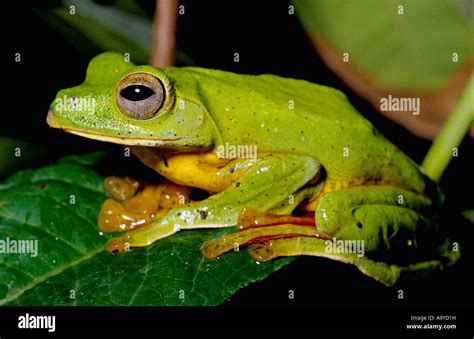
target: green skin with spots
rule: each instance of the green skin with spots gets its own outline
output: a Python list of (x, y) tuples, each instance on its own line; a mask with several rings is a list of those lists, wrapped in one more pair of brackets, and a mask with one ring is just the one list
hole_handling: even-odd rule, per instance
[[(51, 106), (47, 122), (52, 126), (90, 138), (127, 145), (153, 147), (159, 152), (191, 153), (215, 151), (222, 145), (257, 145), (258, 159), (239, 179), (240, 186), (233, 185), (203, 201), (174, 209), (152, 225), (128, 234), (127, 238), (132, 246), (143, 246), (183, 229), (236, 226), (239, 211), (248, 206), (263, 211), (289, 213), (303, 200), (319, 194), (315, 211), (318, 234), (329, 239), (364, 240), (366, 253), (362, 258), (349, 253), (326, 253), (321, 239), (309, 244), (305, 241), (282, 244), (282, 248), (300, 246), (287, 251), (291, 255), (304, 254), (324, 256), (357, 265), (363, 272), (388, 285), (393, 285), (403, 272), (424, 272), (454, 263), (460, 254), (451, 250), (451, 243), (436, 220), (442, 197), (435, 184), (428, 179), (417, 165), (386, 139), (352, 107), (344, 95), (337, 90), (304, 81), (269, 75), (252, 76), (194, 67), (157, 69), (150, 66), (136, 66), (116, 53), (104, 53), (93, 59), (88, 68), (85, 82), (77, 87), (61, 90)], [(135, 119), (124, 115), (117, 103), (117, 86), (127, 75), (140, 72), (155, 75), (163, 85), (165, 98), (157, 114), (149, 119)], [(58, 104), (70, 97), (94, 98), (94, 108), (77, 106), (66, 110)], [(204, 208), (207, 212), (206, 220), (199, 218)], [(316, 185), (311, 180), (318, 174), (320, 178)], [(289, 204), (289, 195), (296, 200)], [(242, 158), (242, 165), (250, 160)]]

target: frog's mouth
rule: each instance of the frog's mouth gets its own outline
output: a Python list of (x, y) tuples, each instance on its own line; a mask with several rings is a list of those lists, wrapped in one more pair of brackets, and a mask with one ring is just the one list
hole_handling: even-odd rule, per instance
[(137, 138), (125, 137), (109, 136), (105, 135), (66, 128), (63, 128), (66, 132), (91, 139), (96, 140), (130, 146), (166, 147), (170, 145), (170, 142), (176, 142), (174, 141), (184, 140), (181, 138), (163, 138), (149, 139)]
[(53, 128), (61, 129), (69, 133), (73, 134), (90, 139), (113, 143), (122, 145), (133, 146), (161, 147), (168, 147), (174, 142), (179, 141), (183, 141), (185, 138), (158, 138), (156, 137), (152, 139), (142, 138), (138, 138), (122, 136), (113, 136), (76, 129), (63, 126), (59, 125), (54, 119), (54, 115), (52, 110), (49, 110), (46, 120), (49, 126)]

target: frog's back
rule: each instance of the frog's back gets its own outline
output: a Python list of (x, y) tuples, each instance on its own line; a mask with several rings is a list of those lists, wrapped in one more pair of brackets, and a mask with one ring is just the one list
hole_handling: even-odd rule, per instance
[[(203, 102), (218, 127), (222, 142), (246, 144), (257, 144), (259, 152), (278, 152), (307, 155), (319, 160), (327, 171), (328, 187), (352, 186), (369, 182), (384, 183), (405, 187), (414, 191), (423, 192), (428, 180), (420, 171), (417, 165), (386, 139), (381, 134), (375, 127), (354, 109), (343, 93), (335, 89), (301, 80), (285, 78), (273, 75), (241, 75), (228, 72), (191, 67), (181, 69), (194, 74), (199, 85), (199, 99)], [(211, 100), (215, 96), (224, 100)]]

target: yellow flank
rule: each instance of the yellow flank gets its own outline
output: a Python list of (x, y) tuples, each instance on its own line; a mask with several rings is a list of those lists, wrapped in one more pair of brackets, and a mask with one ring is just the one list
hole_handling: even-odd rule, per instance
[(249, 166), (243, 164), (244, 159), (227, 159), (219, 158), (214, 152), (198, 153), (170, 154), (156, 153), (153, 148), (143, 147), (132, 147), (132, 153), (136, 155), (144, 164), (153, 169), (169, 180), (181, 185), (195, 187), (203, 189), (211, 193), (221, 192), (239, 179), (241, 175), (245, 173)]
[(351, 178), (351, 180), (328, 180), (325, 184), (323, 189), (321, 193), (325, 193), (336, 190), (339, 190), (353, 186), (358, 186), (363, 185), (367, 183), (367, 180), (366, 180)]

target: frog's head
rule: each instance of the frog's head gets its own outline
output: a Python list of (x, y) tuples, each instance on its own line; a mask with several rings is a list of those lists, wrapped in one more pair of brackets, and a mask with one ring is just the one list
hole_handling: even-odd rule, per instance
[(88, 67), (85, 81), (81, 85), (59, 91), (48, 112), (47, 121), (51, 127), (63, 129), (68, 132), (89, 138), (126, 145), (136, 145), (193, 151), (194, 150), (211, 148), (214, 140), (214, 126), (199, 96), (196, 81), (187, 73), (178, 69), (157, 69), (150, 66), (136, 66), (119, 54), (108, 52), (93, 58)]

